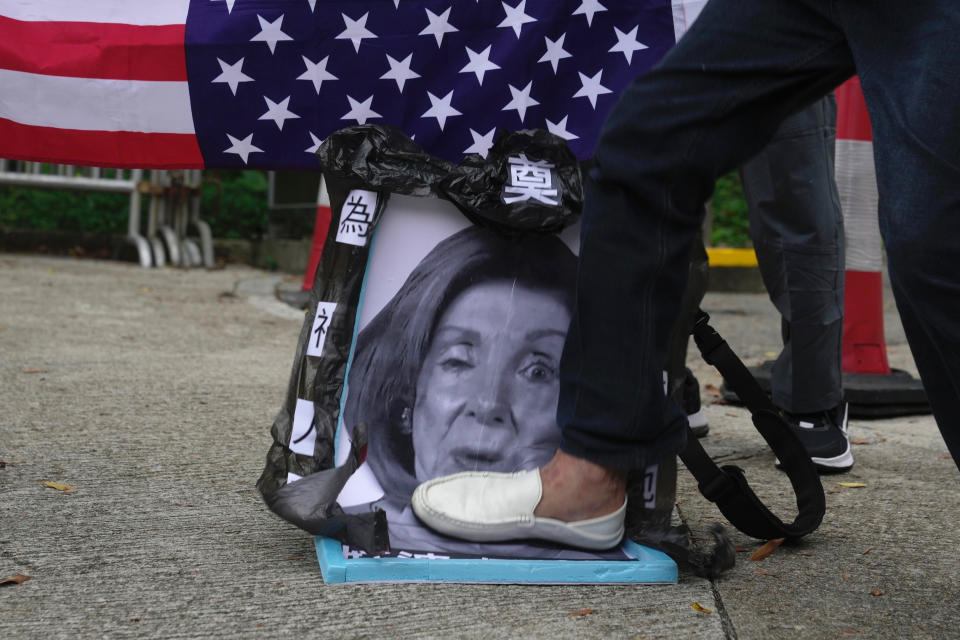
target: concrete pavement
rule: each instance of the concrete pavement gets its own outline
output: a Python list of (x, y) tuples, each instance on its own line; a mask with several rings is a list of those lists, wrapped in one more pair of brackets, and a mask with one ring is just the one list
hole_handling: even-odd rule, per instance
[[(739, 565), (715, 582), (683, 574), (677, 586), (324, 585), (318, 570), (311, 537), (268, 513), (254, 488), (270, 441), (269, 426), (283, 399), (302, 315), (274, 298), (278, 276), (240, 266), (215, 271), (147, 270), (125, 263), (0, 254), (0, 469), (0, 580), (17, 572), (33, 578), (23, 584), (0, 586), (0, 634), (12, 638), (107, 637), (378, 637), (815, 638), (956, 638), (960, 589), (957, 472), (929, 416), (852, 423), (856, 465), (850, 474), (823, 477), (829, 506), (824, 526), (801, 545), (778, 550), (761, 563), (747, 560), (760, 543), (734, 532)], [(743, 466), (759, 494), (792, 518), (785, 482), (741, 408), (710, 403), (708, 449), (723, 460)], [(705, 303), (717, 326), (750, 365), (769, 357), (779, 344), (779, 321), (763, 294), (710, 294)], [(722, 516), (699, 496), (689, 474), (680, 469), (678, 512), (700, 537)], [(891, 363), (907, 370), (913, 366), (891, 307), (886, 323)], [(709, 402), (720, 379), (696, 356), (689, 359)], [(68, 492), (46, 487), (43, 481), (73, 485)], [(836, 482), (861, 482), (863, 488), (844, 488)], [(712, 612), (696, 612), (693, 602)]]

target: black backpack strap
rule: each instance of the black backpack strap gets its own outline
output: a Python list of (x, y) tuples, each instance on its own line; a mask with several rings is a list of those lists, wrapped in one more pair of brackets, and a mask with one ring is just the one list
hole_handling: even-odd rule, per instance
[(709, 324), (709, 316), (700, 309), (693, 331), (694, 338), (705, 360), (719, 370), (726, 382), (750, 410), (755, 426), (774, 452), (788, 476), (796, 495), (799, 513), (791, 524), (784, 523), (759, 500), (750, 487), (741, 468), (731, 465), (717, 466), (703, 448), (697, 438), (688, 432), (687, 446), (680, 454), (681, 459), (697, 480), (702, 494), (717, 505), (726, 518), (743, 533), (764, 540), (778, 538), (797, 539), (815, 530), (821, 522), (825, 511), (825, 498), (818, 472), (803, 446), (745, 366), (725, 341)]

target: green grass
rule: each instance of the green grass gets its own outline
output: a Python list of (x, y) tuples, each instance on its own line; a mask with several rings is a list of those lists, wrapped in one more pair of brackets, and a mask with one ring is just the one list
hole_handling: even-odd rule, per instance
[(710, 246), (737, 247), (751, 247), (751, 242), (749, 232), (749, 219), (747, 205), (744, 197), (739, 173), (733, 172), (721, 178), (717, 182), (712, 204), (713, 210), (712, 232), (709, 242)]

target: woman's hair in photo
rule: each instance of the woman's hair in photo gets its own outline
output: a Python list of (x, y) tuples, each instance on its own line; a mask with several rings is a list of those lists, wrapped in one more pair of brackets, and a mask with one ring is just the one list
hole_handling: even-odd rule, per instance
[(576, 257), (557, 236), (531, 236), (520, 239), (507, 237), (477, 226), (471, 226), (441, 241), (415, 268), (395, 295), (358, 335), (348, 381), (348, 395), (344, 410), (344, 424), (350, 428), (359, 423), (365, 423), (369, 434), (367, 460), (391, 502), (407, 503), (416, 484), (411, 428), (417, 381), (436, 324), (450, 303), (470, 286), (488, 281), (505, 280), (529, 289), (550, 291), (559, 294), (572, 314), (576, 274)]

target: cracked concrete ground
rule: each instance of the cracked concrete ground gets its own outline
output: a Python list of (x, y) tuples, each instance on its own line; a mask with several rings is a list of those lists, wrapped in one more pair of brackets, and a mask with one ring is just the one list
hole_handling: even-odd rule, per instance
[[(270, 441), (269, 426), (283, 399), (302, 315), (275, 300), (270, 274), (238, 266), (219, 271), (145, 270), (131, 264), (0, 254), (0, 502), (0, 579), (19, 572), (33, 578), (20, 585), (0, 586), (0, 630), (10, 638), (109, 637), (256, 637), (297, 634), (326, 637), (818, 638), (955, 638), (960, 589), (957, 472), (929, 416), (852, 422), (856, 466), (848, 475), (824, 477), (828, 508), (823, 527), (801, 544), (778, 549), (762, 563), (747, 560), (761, 543), (734, 532), (739, 565), (715, 582), (686, 575), (674, 586), (324, 585), (309, 536), (269, 514), (253, 488)], [(719, 377), (696, 356), (689, 360), (701, 383), (712, 432), (704, 443), (715, 456), (743, 467), (757, 492), (785, 517), (792, 517), (789, 490), (742, 408), (712, 402)], [(763, 294), (711, 294), (704, 303), (718, 329), (750, 365), (767, 358), (779, 344), (779, 321)], [(700, 497), (688, 472), (679, 471), (678, 511), (699, 538), (722, 516)], [(890, 304), (886, 322), (891, 364), (910, 370), (913, 366)], [(66, 493), (40, 484), (45, 480), (76, 486)], [(859, 489), (838, 486), (843, 480), (867, 485)]]

